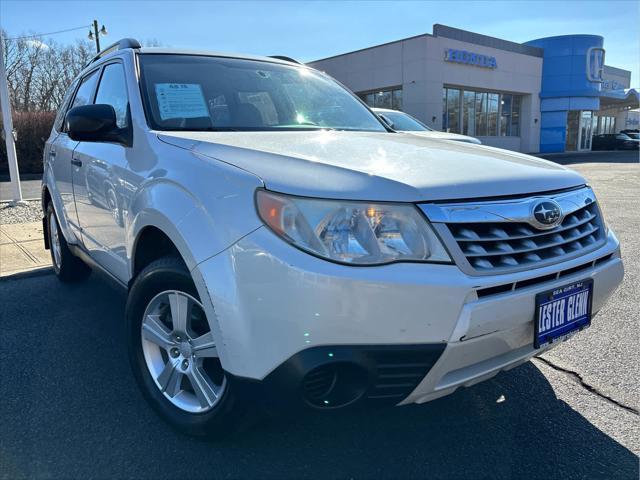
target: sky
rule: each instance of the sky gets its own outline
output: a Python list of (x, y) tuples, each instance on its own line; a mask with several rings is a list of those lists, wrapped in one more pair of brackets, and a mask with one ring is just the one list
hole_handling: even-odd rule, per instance
[[(105, 46), (123, 37), (134, 37), (141, 41), (156, 39), (162, 46), (236, 52), (263, 55), (287, 55), (302, 61), (310, 61), (423, 33), (431, 33), (433, 24), (437, 23), (517, 42), (523, 42), (541, 37), (572, 34), (595, 34), (603, 36), (606, 53), (606, 64), (632, 71), (631, 86), (640, 88), (640, 1), (474, 1), (292, 1), (238, 1), (234, 2), (200, 1), (57, 1), (1, 0), (0, 5), (0, 24), (10, 37), (31, 33), (46, 33), (90, 24), (94, 18), (106, 26), (109, 35), (101, 40)], [(50, 36), (57, 41), (65, 44), (87, 36), (88, 28)]]

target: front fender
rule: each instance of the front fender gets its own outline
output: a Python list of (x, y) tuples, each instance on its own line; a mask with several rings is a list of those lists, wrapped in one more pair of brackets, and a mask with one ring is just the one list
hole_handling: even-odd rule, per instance
[[(147, 183), (137, 194), (131, 203), (128, 213), (127, 248), (127, 254), (129, 261), (129, 277), (133, 279), (135, 263), (134, 259), (138, 241), (141, 233), (146, 227), (153, 227), (159, 229), (172, 241), (190, 270), (198, 263), (198, 259), (202, 254), (201, 239), (189, 228), (180, 229), (180, 225), (190, 216), (192, 211), (198, 209), (198, 202), (196, 198), (176, 183), (163, 179), (158, 179)], [(207, 217), (203, 215), (201, 229), (203, 233), (207, 231), (208, 224)]]
[(145, 227), (151, 226), (159, 229), (169, 237), (182, 256), (189, 270), (193, 270), (199, 263), (218, 254), (261, 225), (253, 203), (255, 189), (263, 185), (254, 175), (243, 174), (233, 177), (222, 175), (209, 179), (209, 183), (203, 183), (202, 179), (193, 179), (194, 192), (187, 190), (181, 183), (165, 178), (156, 178), (144, 183), (131, 201), (128, 213), (127, 252), (129, 258), (130, 278), (134, 276), (134, 259), (137, 240)]

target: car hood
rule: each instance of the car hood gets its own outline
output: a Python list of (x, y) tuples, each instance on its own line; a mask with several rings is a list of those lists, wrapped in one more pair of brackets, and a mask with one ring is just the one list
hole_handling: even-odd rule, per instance
[(299, 132), (157, 132), (161, 141), (231, 164), (259, 176), (269, 190), (310, 197), (384, 201), (418, 201), (490, 197), (532, 193), (564, 189), (585, 184), (584, 179), (578, 174), (554, 163), (529, 156), (496, 148), (459, 142), (446, 142), (403, 133), (344, 132), (336, 131), (307, 131)]
[(412, 131), (410, 132), (402, 132), (421, 137), (428, 138), (443, 140), (453, 140), (458, 141), (469, 142), (477, 144), (481, 144), (479, 140), (473, 137), (468, 136), (454, 133), (435, 131)]

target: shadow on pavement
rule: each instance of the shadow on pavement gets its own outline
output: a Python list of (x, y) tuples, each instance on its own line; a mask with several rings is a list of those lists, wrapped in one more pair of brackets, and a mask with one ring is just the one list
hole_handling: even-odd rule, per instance
[(625, 151), (597, 151), (575, 152), (544, 154), (537, 154), (536, 156), (549, 160), (562, 165), (567, 165), (581, 163), (640, 163), (640, 152), (637, 150), (627, 150)]
[(393, 409), (365, 410), (304, 417), (271, 419), (224, 443), (209, 443), (178, 435), (159, 420), (142, 399), (130, 373), (123, 342), (123, 296), (95, 277), (80, 285), (62, 285), (51, 275), (0, 281), (0, 319), (2, 372), (0, 383), (0, 478), (48, 477), (63, 478), (109, 477), (128, 478), (477, 478), (638, 478), (638, 457), (599, 430), (555, 396), (547, 380), (532, 363), (503, 374), (490, 381), (428, 404)]

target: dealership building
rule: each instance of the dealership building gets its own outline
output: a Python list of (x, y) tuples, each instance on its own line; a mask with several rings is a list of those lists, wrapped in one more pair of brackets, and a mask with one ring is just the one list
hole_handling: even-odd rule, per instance
[(326, 72), (347, 86), (372, 107), (391, 108), (404, 111), (414, 116), (433, 129), (465, 134), (477, 137), (485, 144), (523, 152), (559, 152), (591, 149), (592, 135), (638, 128), (639, 92), (630, 88), (630, 71), (605, 65), (604, 37), (593, 35), (571, 35), (538, 39), (522, 44), (436, 24), (432, 34), (424, 34), (311, 62), (311, 66)]

